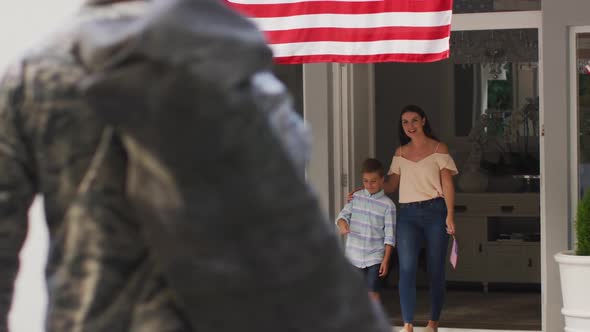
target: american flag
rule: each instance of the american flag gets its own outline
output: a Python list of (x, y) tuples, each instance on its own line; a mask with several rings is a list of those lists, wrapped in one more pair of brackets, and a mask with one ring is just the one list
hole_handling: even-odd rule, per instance
[(458, 259), (458, 244), (456, 239), (454, 235), (453, 237), (453, 240), (450, 257), (449, 260), (454, 270), (456, 267)]
[(321, 62), (358, 63), (387, 62), (429, 62), (441, 60), (449, 57), (449, 41), (452, 12), (452, 0), (226, 0), (229, 5), (245, 15), (251, 17), (255, 23), (266, 35), (275, 57), (277, 63), (287, 64)]

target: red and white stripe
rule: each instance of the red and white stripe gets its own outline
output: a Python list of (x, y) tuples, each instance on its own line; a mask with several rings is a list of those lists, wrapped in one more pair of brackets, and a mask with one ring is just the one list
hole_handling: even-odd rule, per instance
[(429, 62), (449, 58), (449, 41), (452, 12), (452, 0), (226, 0), (230, 6), (253, 19), (255, 23), (266, 35), (277, 62), (285, 64), (319, 62), (362, 63), (377, 62)]

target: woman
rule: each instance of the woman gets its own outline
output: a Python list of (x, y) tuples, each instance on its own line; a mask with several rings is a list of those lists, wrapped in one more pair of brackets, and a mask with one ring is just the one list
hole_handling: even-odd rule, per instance
[(425, 331), (436, 332), (444, 300), (446, 255), (449, 235), (455, 234), (454, 213), (454, 190), (452, 176), (458, 173), (455, 163), (448, 153), (448, 147), (433, 135), (427, 116), (420, 107), (413, 105), (405, 106), (400, 115), (399, 133), (401, 144), (394, 156), (388, 173), (389, 177), (385, 186), (386, 192), (394, 192), (399, 188), (399, 219), (397, 223), (397, 247), (400, 269), (399, 291), (404, 327), (400, 332), (413, 332), (413, 323), (416, 300), (416, 277), (418, 256), (424, 238), (426, 247), (427, 263), (430, 279), (431, 316)]

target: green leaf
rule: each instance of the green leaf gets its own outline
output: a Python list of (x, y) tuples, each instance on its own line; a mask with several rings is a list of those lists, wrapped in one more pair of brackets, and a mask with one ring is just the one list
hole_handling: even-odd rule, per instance
[(577, 211), (576, 224), (576, 233), (577, 237), (576, 254), (583, 256), (590, 256), (590, 190), (587, 190), (584, 195), (583, 199), (579, 203)]

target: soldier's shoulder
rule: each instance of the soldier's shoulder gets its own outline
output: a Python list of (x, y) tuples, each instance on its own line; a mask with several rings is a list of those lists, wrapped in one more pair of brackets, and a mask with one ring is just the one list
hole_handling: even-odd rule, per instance
[(19, 61), (17, 61), (12, 63), (7, 66), (2, 74), (2, 78), (1, 80), (3, 84), (5, 84), (17, 81), (21, 79), (22, 73), (22, 63)]
[[(18, 118), (23, 130), (36, 127), (32, 125), (52, 108), (45, 107), (51, 103), (57, 105), (66, 100), (79, 100), (79, 95), (77, 86), (82, 74), (82, 69), (73, 61), (71, 56), (61, 50), (48, 48), (45, 53), (38, 49), (29, 51), (8, 66), (1, 75), (0, 82), (0, 118), (7, 123), (12, 119)], [(36, 107), (42, 105), (44, 107)]]
[(15, 102), (16, 97), (21, 94), (23, 85), (22, 62), (14, 62), (6, 67), (0, 79), (0, 112), (5, 112), (7, 108), (6, 106)]
[(76, 58), (72, 41), (66, 37), (56, 36), (51, 44), (31, 50), (22, 60), (20, 74), (26, 97), (28, 101), (35, 104), (66, 99), (78, 98), (78, 83), (86, 74), (85, 70)]

